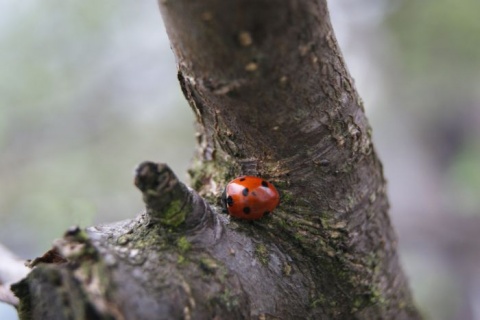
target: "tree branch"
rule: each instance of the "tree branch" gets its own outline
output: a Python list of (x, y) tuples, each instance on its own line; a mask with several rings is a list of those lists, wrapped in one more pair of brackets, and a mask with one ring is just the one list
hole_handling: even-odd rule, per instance
[(405, 278), (399, 264), (396, 249), (396, 239), (388, 217), (388, 203), (382, 169), (371, 142), (371, 131), (360, 99), (346, 68), (332, 30), (325, 1), (227, 1), (212, 0), (196, 1), (160, 1), (162, 13), (179, 67), (179, 80), (199, 123), (199, 147), (196, 166), (191, 171), (192, 180), (200, 193), (213, 201), (228, 179), (240, 174), (261, 175), (276, 183), (283, 194), (281, 209), (268, 221), (260, 224), (267, 234), (266, 241), (275, 242), (283, 252), (297, 261), (308, 259), (311, 264), (306, 268), (314, 278), (308, 296), (299, 295), (297, 302), (305, 309), (307, 299), (313, 315), (327, 317), (354, 314), (359, 318), (417, 318)]
[[(159, 3), (179, 67), (178, 77), (184, 93), (197, 117), (199, 134), (198, 153), (190, 173), (195, 191), (182, 185), (166, 165), (145, 162), (136, 171), (135, 183), (142, 193), (147, 211), (135, 219), (104, 226), (69, 230), (45, 259), (37, 260), (29, 277), (12, 287), (20, 299), (19, 310), (23, 318), (116, 319), (419, 319), (396, 253), (396, 239), (388, 217), (388, 204), (381, 164), (373, 149), (370, 130), (362, 105), (345, 66), (331, 27), (325, 1), (263, 0), (164, 0)], [(240, 174), (260, 175), (275, 183), (282, 196), (280, 207), (270, 216), (254, 222), (233, 219), (221, 213), (219, 197), (225, 182)]]

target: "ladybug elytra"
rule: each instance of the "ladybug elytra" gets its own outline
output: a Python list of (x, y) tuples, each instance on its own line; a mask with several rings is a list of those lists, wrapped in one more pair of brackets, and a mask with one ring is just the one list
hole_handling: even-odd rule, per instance
[(242, 176), (230, 181), (227, 185), (223, 194), (222, 198), (227, 211), (231, 216), (242, 219), (253, 220), (257, 220), (270, 213), (279, 205), (279, 194), (275, 187), (269, 182), (259, 177), (251, 176)]

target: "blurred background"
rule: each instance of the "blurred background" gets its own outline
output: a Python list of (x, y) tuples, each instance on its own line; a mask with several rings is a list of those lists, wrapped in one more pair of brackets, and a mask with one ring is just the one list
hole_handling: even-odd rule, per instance
[[(141, 196), (132, 183), (134, 167), (143, 160), (167, 162), (183, 179), (194, 147), (193, 115), (183, 97), (176, 79), (176, 66), (155, 0), (130, 2), (110, 0), (65, 2), (0, 0), (0, 242), (24, 259), (42, 255), (70, 225), (86, 226), (130, 218), (142, 210)], [(392, 220), (400, 240), (401, 257), (419, 307), (428, 319), (480, 319), (480, 18), (480, 2), (472, 0), (422, 0), (330, 0), (330, 9), (336, 34), (367, 111), (372, 127), (377, 150), (383, 162), (389, 185)], [(0, 303), (0, 319), (18, 319), (13, 308)]]

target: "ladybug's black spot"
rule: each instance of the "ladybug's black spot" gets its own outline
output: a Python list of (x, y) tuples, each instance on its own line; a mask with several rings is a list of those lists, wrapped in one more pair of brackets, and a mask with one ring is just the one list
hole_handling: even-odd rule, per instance
[(262, 187), (268, 188), (268, 181), (267, 183), (264, 179), (261, 183)]
[(232, 206), (233, 204), (233, 198), (230, 196), (228, 196), (226, 200), (226, 202), (228, 206)]
[(246, 179), (247, 178), (243, 177), (238, 180), (240, 181), (245, 181)]
[(250, 207), (245, 207), (244, 206), (243, 211), (245, 214), (249, 214), (250, 212)]
[(242, 191), (242, 193), (245, 197), (248, 196), (249, 190), (248, 188), (244, 188)]
[(263, 215), (266, 216), (270, 214), (270, 212), (269, 211), (265, 211)]

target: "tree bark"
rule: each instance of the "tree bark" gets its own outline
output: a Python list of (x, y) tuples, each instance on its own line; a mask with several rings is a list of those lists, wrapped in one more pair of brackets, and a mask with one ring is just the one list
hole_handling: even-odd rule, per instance
[[(63, 259), (34, 261), (35, 268), (27, 278), (13, 287), (20, 299), (20, 309), (24, 318), (42, 318), (47, 312), (52, 319), (80, 319), (84, 318), (121, 319), (420, 319), (398, 260), (396, 238), (388, 216), (388, 203), (382, 167), (372, 145), (371, 133), (362, 104), (346, 68), (332, 30), (325, 1), (247, 0), (165, 0), (160, 2), (161, 11), (178, 64), (180, 85), (198, 120), (198, 151), (190, 173), (195, 192), (181, 184), (167, 166), (145, 162), (137, 169), (135, 183), (142, 192), (147, 208), (145, 213), (133, 220), (86, 230), (71, 229), (52, 251)], [(255, 222), (236, 221), (221, 213), (219, 196), (227, 181), (241, 174), (262, 176), (275, 184), (281, 193), (281, 204), (273, 214)]]
[(372, 145), (371, 133), (361, 101), (346, 68), (330, 23), (326, 1), (270, 1), (230, 1), (210, 0), (198, 1), (179, 0), (161, 2), (161, 10), (178, 64), (180, 82), (200, 125), (198, 167), (190, 172), (200, 194), (216, 197), (226, 181), (236, 175), (247, 174), (261, 175), (276, 183), (283, 194), (281, 209), (267, 221), (258, 223), (265, 232), (265, 241), (273, 243), (296, 261), (309, 261), (308, 268), (312, 282), (297, 299), (281, 301), (286, 309), (296, 305), (300, 311), (307, 309), (306, 300), (314, 307), (310, 314), (329, 317), (388, 318), (417, 318), (396, 251), (396, 238), (388, 217), (388, 203), (382, 167)]

